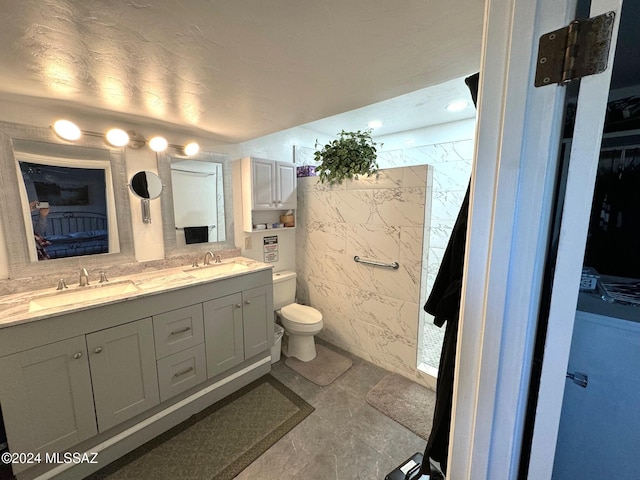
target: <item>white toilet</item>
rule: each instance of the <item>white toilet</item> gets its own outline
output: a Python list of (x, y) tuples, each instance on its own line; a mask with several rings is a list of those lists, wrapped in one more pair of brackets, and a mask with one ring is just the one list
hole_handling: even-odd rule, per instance
[(283, 344), (282, 353), (288, 357), (294, 357), (306, 362), (314, 359), (316, 355), (314, 336), (321, 331), (323, 327), (322, 314), (314, 308), (295, 303), (296, 283), (296, 273), (291, 271), (273, 272), (274, 309), (285, 331), (287, 338)]

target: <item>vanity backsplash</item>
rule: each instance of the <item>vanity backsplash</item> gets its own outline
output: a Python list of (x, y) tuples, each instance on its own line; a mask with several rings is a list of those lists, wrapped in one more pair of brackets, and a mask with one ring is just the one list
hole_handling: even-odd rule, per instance
[[(102, 265), (95, 265), (93, 260), (95, 256), (86, 256), (86, 263), (82, 266), (88, 270), (90, 282), (98, 282), (100, 278), (100, 272), (105, 272), (107, 278), (124, 276), (190, 265), (196, 257), (201, 264), (207, 249), (203, 251), (169, 258), (144, 262), (136, 262), (106, 266)], [(79, 269), (72, 269), (58, 270), (38, 276), (26, 277), (4, 280), (0, 280), (0, 296), (31, 291), (55, 286), (62, 277), (70, 286), (79, 280)], [(240, 248), (220, 250), (214, 251), (215, 255), (220, 255), (221, 259), (226, 259), (241, 256)]]

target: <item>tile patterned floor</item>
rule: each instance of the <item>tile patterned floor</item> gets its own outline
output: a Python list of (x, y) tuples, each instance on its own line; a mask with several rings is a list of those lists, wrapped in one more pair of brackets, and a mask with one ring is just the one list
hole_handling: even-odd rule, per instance
[(366, 394), (387, 372), (383, 369), (350, 354), (336, 349), (354, 361), (353, 367), (326, 388), (315, 385), (286, 366), (283, 358), (272, 366), (272, 375), (278, 379), (315, 407), (315, 411), (235, 478), (239, 480), (276, 480), (294, 479), (317, 480), (383, 480), (384, 476), (413, 454), (424, 450), (427, 442), (370, 406), (365, 399)]

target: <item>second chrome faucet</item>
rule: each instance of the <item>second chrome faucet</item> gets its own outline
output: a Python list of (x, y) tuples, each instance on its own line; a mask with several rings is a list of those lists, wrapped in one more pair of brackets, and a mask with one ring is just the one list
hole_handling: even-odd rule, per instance
[(214, 260), (214, 263), (221, 263), (221, 256), (219, 255), (214, 255), (211, 251), (207, 251), (204, 256), (204, 257), (203, 261), (204, 265), (209, 265), (211, 264), (211, 260)]

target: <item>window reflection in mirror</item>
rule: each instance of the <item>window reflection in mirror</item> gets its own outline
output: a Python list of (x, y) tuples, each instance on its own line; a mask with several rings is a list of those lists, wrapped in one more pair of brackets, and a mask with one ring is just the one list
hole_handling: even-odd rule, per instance
[(28, 247), (31, 261), (37, 261), (106, 253), (118, 252), (117, 228), (114, 224), (115, 208), (111, 192), (111, 176), (110, 163), (106, 161), (56, 158), (16, 152), (16, 157), (20, 179), (19, 187), (28, 238), (34, 239)]
[(174, 160), (171, 164), (171, 176), (176, 234), (176, 243), (178, 247), (196, 243), (222, 242), (226, 240), (225, 211), (225, 204), (223, 186), (222, 164), (218, 163), (187, 160)]

